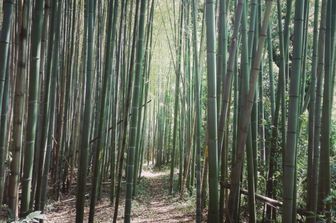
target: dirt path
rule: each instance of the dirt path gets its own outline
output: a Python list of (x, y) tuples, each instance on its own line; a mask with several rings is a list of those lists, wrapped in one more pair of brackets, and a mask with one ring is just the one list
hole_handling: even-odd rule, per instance
[[(149, 170), (143, 171), (143, 175), (137, 188), (138, 193), (132, 203), (132, 222), (147, 222), (151, 223), (176, 222), (194, 222), (194, 213), (195, 203), (193, 198), (188, 198), (188, 200), (181, 200), (178, 195), (172, 196), (168, 195), (168, 187), (169, 171), (160, 171), (160, 172)], [(46, 217), (47, 218), (45, 222), (52, 223), (60, 223), (75, 222), (75, 201), (73, 197), (72, 198), (68, 198), (64, 201), (56, 202), (52, 203), (47, 206)], [(114, 208), (110, 204), (107, 193), (98, 203), (96, 209), (95, 222), (112, 222)], [(124, 208), (124, 194), (121, 199), (121, 204), (119, 208), (118, 222), (123, 222)], [(89, 211), (88, 207), (89, 201), (87, 203), (85, 210), (85, 221), (87, 221), (87, 216)]]

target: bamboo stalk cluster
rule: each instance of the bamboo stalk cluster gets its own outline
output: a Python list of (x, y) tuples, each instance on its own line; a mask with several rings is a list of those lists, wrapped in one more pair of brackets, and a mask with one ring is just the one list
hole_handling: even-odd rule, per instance
[[(264, 0), (122, 0), (95, 1), (91, 0), (24, 0), (20, 1), (4, 0), (1, 7), (0, 58), (0, 199), (12, 212), (11, 220), (16, 220), (36, 210), (45, 211), (48, 200), (56, 200), (76, 189), (76, 222), (94, 222), (96, 203), (107, 194), (104, 182), (108, 182), (108, 196), (114, 208), (113, 222), (119, 221), (120, 205), (124, 205), (123, 222), (132, 221), (132, 200), (137, 196), (143, 168), (156, 168), (162, 171), (168, 165), (169, 175), (167, 193), (184, 198), (196, 193), (195, 222), (272, 222), (323, 221), (330, 222), (335, 221), (333, 189), (336, 185), (334, 162), (336, 153), (334, 102), (336, 67), (336, 2), (332, 0)], [(83, 215), (87, 202), (90, 209), (88, 216)], [(206, 207), (207, 213), (206, 219), (203, 212)]]

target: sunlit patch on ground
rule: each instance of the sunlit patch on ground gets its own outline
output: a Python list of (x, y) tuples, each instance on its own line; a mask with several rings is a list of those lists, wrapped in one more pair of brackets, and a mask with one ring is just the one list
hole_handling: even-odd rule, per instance
[[(194, 222), (194, 214), (195, 206), (193, 201), (179, 199), (179, 195), (173, 196), (168, 195), (168, 188), (169, 170), (164, 170), (160, 171), (148, 169), (142, 172), (142, 177), (138, 186), (138, 193), (132, 203), (132, 222), (147, 222), (151, 223), (158, 222)], [(52, 203), (48, 205), (47, 216), (47, 220), (44, 222), (53, 223), (69, 223), (75, 221), (75, 201), (74, 196), (63, 199), (63, 201)], [(97, 204), (96, 209), (95, 222), (112, 222), (114, 209), (110, 204), (107, 193), (104, 196)], [(122, 194), (120, 208), (119, 209), (118, 222), (123, 222), (124, 206), (124, 198)], [(85, 221), (87, 221), (89, 200), (87, 200), (85, 211)]]

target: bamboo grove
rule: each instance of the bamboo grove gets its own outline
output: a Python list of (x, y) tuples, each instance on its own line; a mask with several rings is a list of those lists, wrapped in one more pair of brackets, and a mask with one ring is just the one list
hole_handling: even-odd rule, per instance
[[(152, 166), (158, 169), (169, 168), (169, 182), (167, 194), (184, 198), (195, 197), (195, 222), (336, 222), (336, 115), (334, 102), (336, 65), (336, 1), (330, 0), (101, 0), (3, 0), (0, 8), (0, 106), (1, 110), (0, 129), (0, 200), (3, 208), (10, 210), (9, 221), (23, 218), (35, 210), (45, 211), (49, 201), (58, 200), (75, 190), (76, 202), (76, 216), (73, 222), (95, 222), (95, 208), (108, 187), (108, 195), (114, 210), (110, 217), (115, 223), (121, 216), (125, 223), (132, 220), (132, 200), (136, 197), (143, 168)], [(88, 215), (84, 214), (85, 207), (89, 207)], [(125, 213), (118, 217), (121, 208)]]

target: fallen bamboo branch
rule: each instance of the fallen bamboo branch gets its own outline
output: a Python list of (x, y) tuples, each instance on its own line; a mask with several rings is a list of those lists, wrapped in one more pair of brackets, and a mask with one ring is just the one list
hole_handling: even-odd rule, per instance
[[(257, 200), (270, 206), (277, 209), (281, 208), (283, 206), (283, 202), (281, 201), (276, 200), (272, 198), (270, 198), (266, 196), (261, 195), (256, 193), (255, 196), (256, 200)], [(313, 215), (313, 213), (301, 208), (297, 208), (297, 213), (301, 215), (308, 216)], [(248, 196), (248, 190), (241, 188), (240, 191), (241, 194)], [(230, 186), (232, 186), (228, 183), (222, 183), (222, 187), (223, 185), (226, 189), (230, 189)]]

